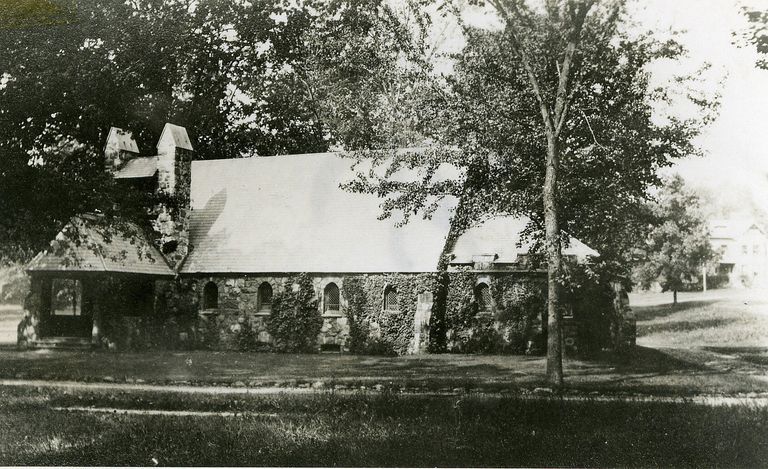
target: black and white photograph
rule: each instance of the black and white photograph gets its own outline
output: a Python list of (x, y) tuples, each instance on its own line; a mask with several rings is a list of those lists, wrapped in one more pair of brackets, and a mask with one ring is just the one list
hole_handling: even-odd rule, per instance
[(0, 466), (265, 467), (377, 467), (768, 468), (768, 0), (0, 0)]

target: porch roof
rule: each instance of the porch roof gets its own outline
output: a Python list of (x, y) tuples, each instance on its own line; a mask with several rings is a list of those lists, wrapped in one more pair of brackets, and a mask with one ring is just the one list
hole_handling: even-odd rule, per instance
[(174, 272), (169, 266), (160, 252), (156, 249), (135, 224), (125, 222), (124, 229), (113, 233), (105, 233), (103, 229), (94, 226), (95, 217), (84, 216), (74, 218), (56, 237), (50, 248), (39, 253), (28, 265), (26, 269), (29, 273), (44, 272), (104, 272), (154, 275), (159, 276), (175, 276)]

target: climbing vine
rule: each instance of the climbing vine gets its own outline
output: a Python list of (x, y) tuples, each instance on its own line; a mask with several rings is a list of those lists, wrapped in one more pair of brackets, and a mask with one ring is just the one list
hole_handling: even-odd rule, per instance
[(292, 352), (311, 353), (319, 351), (317, 339), (323, 322), (311, 278), (306, 274), (300, 274), (295, 277), (289, 277), (285, 280), (284, 288), (273, 296), (271, 313), (266, 324), (267, 330), (273, 339), (273, 347), (275, 351), (284, 352)]
[(449, 273), (448, 291), (445, 308), (446, 349), (451, 352), (468, 353), (533, 353), (541, 349), (542, 340), (541, 327), (541, 319), (545, 302), (545, 294), (541, 287), (541, 280), (512, 272), (504, 275), (493, 275), (490, 285), (493, 302), (493, 313), (481, 312), (475, 296), (475, 289), (477, 274), (469, 271), (458, 271)]
[[(414, 336), (414, 319), (416, 312), (418, 294), (425, 292), (433, 293), (438, 287), (437, 275), (429, 272), (424, 274), (402, 274), (366, 275), (346, 277), (342, 289), (343, 295), (347, 302), (344, 312), (350, 326), (350, 349), (356, 353), (389, 354), (406, 354)], [(384, 294), (386, 288), (395, 288), (398, 299), (398, 308), (387, 311), (383, 310)]]

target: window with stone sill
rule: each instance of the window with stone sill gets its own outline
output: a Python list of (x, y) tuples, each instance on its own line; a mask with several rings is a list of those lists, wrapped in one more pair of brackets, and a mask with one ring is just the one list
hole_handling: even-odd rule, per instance
[(331, 282), (325, 287), (323, 299), (323, 313), (329, 315), (333, 315), (340, 314), (340, 292), (338, 287), (335, 283)]
[(475, 295), (476, 301), (478, 305), (478, 313), (492, 313), (492, 300), (490, 291), (489, 286), (485, 283), (479, 283), (475, 288)]
[(400, 311), (398, 295), (396, 288), (391, 286), (386, 286), (384, 293), (384, 302), (383, 307), (384, 311), (396, 312)]
[(271, 285), (267, 282), (263, 282), (259, 287), (257, 295), (257, 313), (267, 314), (271, 313), (273, 290)]

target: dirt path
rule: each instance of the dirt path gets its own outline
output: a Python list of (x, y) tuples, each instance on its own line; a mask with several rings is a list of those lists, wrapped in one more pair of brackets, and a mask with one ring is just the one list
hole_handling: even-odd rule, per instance
[[(70, 381), (19, 380), (0, 380), (0, 386), (64, 389), (70, 391), (160, 392), (166, 393), (228, 395), (304, 395), (324, 393), (352, 394), (381, 392), (384, 390), (374, 388), (336, 389), (321, 387), (240, 387), (165, 385), (118, 383), (86, 383)], [(551, 390), (544, 388), (536, 388), (533, 392), (513, 394), (517, 397), (532, 400), (562, 399), (568, 401), (633, 402), (654, 402), (688, 404), (695, 404), (709, 406), (741, 406), (768, 407), (768, 392), (736, 395), (715, 395), (677, 396), (641, 394), (617, 394), (601, 393), (554, 395)], [(462, 390), (457, 389), (449, 392), (423, 391), (398, 392), (403, 395), (459, 396), (468, 395)], [(474, 392), (470, 395), (496, 397), (511, 395), (507, 392)], [(69, 410), (95, 412), (110, 412), (104, 408), (83, 407)], [(228, 412), (203, 412), (212, 415), (224, 415)]]

